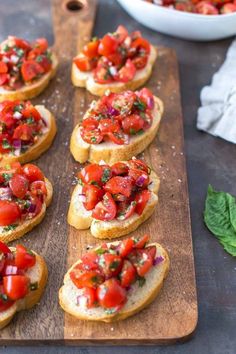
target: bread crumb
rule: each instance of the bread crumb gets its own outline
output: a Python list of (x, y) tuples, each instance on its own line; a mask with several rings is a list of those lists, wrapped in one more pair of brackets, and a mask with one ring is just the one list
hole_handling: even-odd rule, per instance
[(114, 331), (114, 327), (111, 327), (111, 331)]
[(178, 179), (178, 182), (181, 183), (183, 181), (180, 179)]

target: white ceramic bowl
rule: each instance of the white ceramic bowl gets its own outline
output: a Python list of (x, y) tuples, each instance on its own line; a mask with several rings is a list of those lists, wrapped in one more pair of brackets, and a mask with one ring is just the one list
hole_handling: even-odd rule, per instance
[(152, 29), (166, 34), (185, 39), (200, 41), (207, 41), (220, 39), (232, 36), (236, 34), (236, 12), (234, 13), (222, 15), (205, 15), (188, 13), (175, 10), (156, 5), (142, 0), (117, 0), (124, 9), (135, 19), (142, 24)]

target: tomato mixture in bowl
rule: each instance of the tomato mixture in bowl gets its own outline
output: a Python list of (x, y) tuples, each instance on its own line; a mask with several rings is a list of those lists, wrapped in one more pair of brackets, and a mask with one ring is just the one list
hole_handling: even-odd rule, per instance
[(15, 90), (19, 89), (26, 84), (30, 84), (34, 81), (38, 79), (51, 70), (52, 66), (51, 52), (48, 48), (48, 41), (44, 38), (40, 38), (31, 44), (27, 41), (10, 35), (5, 41), (0, 44), (0, 87), (2, 87), (6, 90)]
[(126, 163), (118, 162), (111, 166), (98, 164), (91, 164), (83, 168), (78, 175), (79, 181), (82, 185), (82, 193), (78, 196), (86, 210), (91, 210), (93, 218), (104, 221), (110, 221), (115, 219), (120, 220), (125, 220), (132, 216), (134, 213), (141, 215), (151, 196), (151, 191), (147, 188), (151, 182), (149, 177), (150, 169), (143, 161), (134, 158)]
[(36, 257), (34, 253), (26, 248), (22, 245), (17, 245), (16, 249), (12, 250), (6, 245), (2, 242), (0, 242), (0, 313), (10, 308), (16, 301), (25, 297), (30, 291), (37, 290), (39, 284), (35, 283), (30, 283), (30, 278), (26, 274), (27, 270), (35, 265), (36, 261)]
[(151, 49), (151, 45), (147, 40), (143, 38), (140, 32), (136, 31), (129, 34), (127, 30), (124, 26), (119, 26), (115, 32), (106, 34), (103, 38), (99, 39), (97, 37), (93, 38), (91, 42), (84, 46), (82, 53), (75, 57), (73, 61), (78, 69), (84, 72), (93, 72), (94, 81), (100, 84), (105, 84), (115, 82), (128, 82), (133, 79), (137, 71), (144, 69), (147, 64)]
[(17, 101), (5, 101), (0, 104), (0, 154), (5, 154), (17, 156), (27, 151), (29, 147), (35, 144), (42, 135), (48, 130), (47, 123), (40, 114), (38, 110), (34, 107), (30, 101), (25, 102), (16, 100)]
[(70, 272), (70, 277), (75, 286), (81, 291), (77, 298), (77, 304), (88, 309), (100, 306), (104, 309), (106, 313), (110, 314), (118, 312), (125, 304), (132, 286), (136, 283), (141, 287), (145, 284), (145, 276), (151, 269), (161, 263), (164, 259), (162, 256), (156, 257), (156, 245), (145, 246), (149, 240), (148, 234), (141, 237), (133, 237), (117, 242), (109, 244), (104, 243), (99, 248), (90, 251), (83, 255)]
[(128, 144), (130, 137), (142, 134), (151, 127), (153, 120), (154, 98), (152, 92), (146, 88), (144, 88), (139, 91), (125, 91), (119, 94), (107, 92), (102, 98), (97, 101), (93, 101), (82, 122), (80, 132), (82, 139), (89, 144), (99, 144), (105, 141), (110, 141), (119, 145)]
[(37, 166), (30, 164), (21, 165), (18, 161), (9, 165), (4, 168), (0, 168), (0, 220), (1, 232), (6, 232), (14, 230), (19, 224), (25, 220), (28, 220), (33, 218), (40, 213), (44, 201), (47, 195), (47, 190), (44, 176), (41, 170)]

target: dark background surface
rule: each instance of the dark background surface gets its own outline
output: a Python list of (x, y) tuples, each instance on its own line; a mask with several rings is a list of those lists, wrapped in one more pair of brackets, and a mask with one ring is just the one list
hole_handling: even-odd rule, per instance
[[(200, 43), (180, 40), (154, 32), (143, 27), (125, 13), (119, 5), (114, 0), (99, 0), (94, 34), (100, 36), (105, 32), (114, 30), (120, 24), (126, 25), (129, 30), (140, 29), (143, 33), (153, 44), (172, 47), (176, 50), (179, 62), (184, 123), (185, 142), (192, 223), (193, 238), (199, 308), (199, 321), (194, 337), (187, 343), (164, 347), (109, 347), (97, 348), (53, 347), (0, 347), (0, 353), (17, 354), (40, 353), (59, 354), (63, 353), (96, 354), (120, 353), (135, 354), (169, 354), (175, 353), (234, 354), (236, 349), (236, 260), (228, 255), (204, 226), (202, 215), (207, 186), (210, 182), (215, 188), (236, 194), (235, 146), (222, 140), (200, 132), (196, 130), (196, 116), (199, 103), (199, 94), (202, 87), (210, 83), (212, 75), (217, 70), (224, 60), (227, 49), (233, 39), (207, 43)], [(0, 0), (0, 41), (10, 34), (29, 39), (46, 36), (50, 43), (53, 44), (53, 35), (51, 23), (50, 0), (44, 0), (7, 0)]]

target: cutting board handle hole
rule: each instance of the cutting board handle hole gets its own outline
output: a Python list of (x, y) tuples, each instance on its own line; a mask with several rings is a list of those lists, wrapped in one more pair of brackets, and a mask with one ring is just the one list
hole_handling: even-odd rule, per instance
[(66, 9), (71, 12), (76, 12), (80, 11), (85, 7), (87, 3), (86, 0), (68, 0), (70, 1), (66, 1), (64, 6), (65, 6)]

